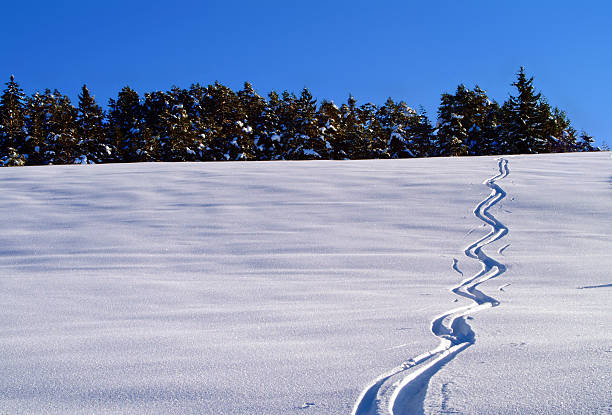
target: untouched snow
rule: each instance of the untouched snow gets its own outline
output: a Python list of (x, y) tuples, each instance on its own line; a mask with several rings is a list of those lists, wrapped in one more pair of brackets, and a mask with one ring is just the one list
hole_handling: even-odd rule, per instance
[[(494, 157), (407, 160), (150, 164), (0, 168), (2, 226), (0, 240), (0, 413), (80, 413), (349, 414), (366, 386), (405, 361), (436, 348), (441, 341), (429, 329), (434, 317), (473, 303), (448, 290), (480, 271), (481, 264), (463, 251), (491, 231), (473, 212), (492, 190), (482, 182), (498, 173), (498, 160)], [(506, 157), (510, 174), (496, 182), (506, 195), (489, 210), (510, 232), (482, 249), (506, 268), (505, 272), (477, 287), (500, 304), (468, 316), (476, 340), (438, 367), (412, 408), (427, 413), (612, 413), (612, 273), (612, 160), (609, 153)]]

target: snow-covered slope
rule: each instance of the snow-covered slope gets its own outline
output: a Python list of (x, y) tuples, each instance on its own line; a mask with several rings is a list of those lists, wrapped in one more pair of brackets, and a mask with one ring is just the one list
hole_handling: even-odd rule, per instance
[[(454, 309), (475, 303), (448, 290), (480, 272), (482, 261), (465, 255), (464, 249), (487, 236), (492, 228), (473, 211), (493, 190), (482, 182), (499, 174), (500, 162), (494, 157), (471, 158), (317, 162), (200, 163), (1, 168), (0, 305), (0, 413), (70, 413), (343, 414), (352, 412), (364, 390), (382, 375), (441, 344), (431, 331), (431, 320)], [(490, 215), (508, 228), (508, 233), (482, 247), (482, 252), (505, 267), (506, 271), (476, 288), (500, 304), (466, 316), (474, 339), (421, 380), (426, 387), (406, 401), (411, 411), (431, 413), (606, 413), (612, 412), (612, 308), (610, 298), (612, 287), (612, 160), (609, 153), (506, 157), (509, 173), (495, 182), (506, 196), (491, 205)], [(378, 391), (379, 397), (392, 397), (393, 381)], [(398, 382), (412, 375), (412, 367), (396, 376)]]

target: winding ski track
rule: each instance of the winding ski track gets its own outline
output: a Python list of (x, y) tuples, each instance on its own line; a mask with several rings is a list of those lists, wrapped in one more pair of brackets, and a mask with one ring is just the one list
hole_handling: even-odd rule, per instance
[(352, 410), (352, 415), (364, 415), (387, 414), (395, 415), (419, 414), (423, 413), (423, 403), (430, 378), (443, 366), (457, 355), (475, 342), (475, 334), (466, 319), (470, 315), (485, 309), (499, 305), (499, 301), (483, 292), (478, 288), (480, 284), (497, 277), (506, 271), (506, 266), (489, 256), (483, 251), (484, 247), (504, 237), (509, 229), (488, 211), (506, 196), (506, 192), (496, 183), (510, 174), (507, 159), (499, 158), (498, 163), (498, 174), (482, 182), (491, 189), (490, 195), (478, 204), (473, 211), (474, 215), (490, 227), (489, 233), (468, 246), (464, 252), (467, 257), (479, 261), (482, 269), (474, 275), (466, 279), (450, 290), (455, 294), (472, 301), (471, 305), (452, 309), (434, 318), (431, 324), (431, 332), (440, 339), (440, 344), (434, 349), (407, 360), (376, 379), (361, 392)]

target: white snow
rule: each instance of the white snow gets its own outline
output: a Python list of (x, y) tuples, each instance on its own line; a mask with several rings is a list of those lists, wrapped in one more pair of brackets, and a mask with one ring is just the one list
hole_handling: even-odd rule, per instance
[(312, 149), (303, 149), (302, 153), (305, 155), (317, 157), (320, 157), (320, 154), (314, 150)]
[[(492, 191), (483, 182), (499, 173), (496, 157), (355, 161), (168, 163), (0, 168), (2, 222), (0, 236), (0, 411), (13, 414), (47, 413), (349, 414), (363, 390), (377, 378), (395, 368), (403, 368), (398, 380), (408, 384), (411, 364), (441, 344), (429, 329), (433, 318), (474, 303), (448, 291), (480, 271), (482, 263), (463, 254), (465, 249), (491, 232), (473, 211)], [(500, 303), (465, 317), (475, 334), (475, 343), (458, 345), (455, 354), (424, 376), (423, 389), (404, 401), (429, 413), (533, 413), (544, 414), (609, 413), (612, 408), (612, 325), (610, 304), (612, 257), (612, 160), (609, 153), (507, 157), (509, 174), (495, 182), (505, 193), (488, 211), (509, 230), (507, 234), (483, 247), (483, 251), (508, 269), (477, 288)]]

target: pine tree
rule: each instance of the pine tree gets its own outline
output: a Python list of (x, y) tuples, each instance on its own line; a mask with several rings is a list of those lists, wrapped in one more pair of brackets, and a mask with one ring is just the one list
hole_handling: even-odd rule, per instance
[(0, 163), (3, 165), (25, 165), (26, 157), (24, 153), (27, 134), (25, 128), (25, 96), (23, 91), (15, 81), (14, 76), (11, 75), (9, 82), (5, 83), (6, 87), (0, 99)]
[(428, 157), (433, 154), (434, 145), (433, 140), (433, 132), (434, 130), (425, 112), (422, 108), (419, 113), (415, 113), (408, 118), (407, 126), (409, 134), (409, 140), (407, 152), (411, 157)]
[(48, 164), (45, 156), (48, 132), (48, 121), (50, 118), (54, 100), (51, 97), (51, 90), (46, 90), (42, 95), (37, 92), (26, 99), (26, 128), (28, 132), (28, 136), (26, 140), (26, 152), (28, 156), (27, 164), (32, 165)]
[(318, 127), (316, 100), (307, 88), (303, 88), (299, 98), (293, 100), (294, 120), (290, 123), (290, 127), (285, 131), (286, 153), (286, 158), (298, 160), (327, 158), (328, 149), (325, 140)]
[(108, 116), (109, 120), (108, 133), (112, 147), (116, 148), (118, 161), (128, 162), (156, 160), (151, 150), (152, 135), (150, 131), (145, 131), (144, 118), (144, 113), (138, 93), (127, 86), (120, 91), (116, 100), (110, 99), (109, 104), (110, 110)]
[(546, 117), (543, 124), (543, 133), (547, 140), (547, 144), (545, 148), (540, 150), (540, 152), (569, 152), (578, 150), (577, 139), (577, 131), (572, 127), (570, 122), (565, 113), (556, 107), (551, 112), (547, 103), (544, 100), (541, 104), (541, 110), (544, 117)]
[(540, 92), (536, 94), (533, 85), (533, 77), (528, 79), (522, 66), (517, 74), (517, 80), (512, 84), (517, 90), (517, 96), (511, 95), (502, 108), (503, 130), (502, 128), (503, 146), (505, 152), (513, 154), (523, 154), (543, 152), (550, 146), (544, 130), (544, 124), (547, 118), (546, 110), (547, 106), (542, 105)]
[(210, 120), (211, 136), (207, 150), (207, 154), (210, 160), (245, 160), (247, 157), (246, 152), (248, 151), (242, 138), (244, 133), (244, 120), (246, 116), (241, 107), (237, 95), (229, 88), (215, 81), (215, 84), (208, 87), (206, 105), (207, 111), (210, 115)]
[(142, 108), (144, 124), (143, 133), (135, 139), (137, 156), (141, 158), (146, 157), (146, 160), (165, 161), (172, 161), (175, 155), (172, 143), (172, 139), (171, 135), (172, 131), (173, 116), (172, 112), (174, 108), (170, 95), (163, 91), (156, 91), (145, 93)]
[(266, 114), (266, 100), (258, 94), (249, 82), (245, 82), (242, 90), (238, 91), (237, 96), (240, 103), (242, 115), (244, 113), (244, 118), (242, 121), (241, 133), (239, 139), (240, 146), (244, 152), (244, 159), (251, 160), (258, 158), (258, 152), (256, 149), (255, 139), (260, 137), (262, 128)]
[(191, 125), (191, 129), (194, 135), (194, 142), (192, 146), (197, 147), (193, 150), (197, 153), (193, 156), (198, 160), (204, 160), (208, 158), (207, 154), (207, 150), (209, 142), (209, 137), (212, 130), (210, 113), (208, 114), (206, 105), (207, 97), (207, 88), (197, 84), (192, 84), (188, 92), (188, 105), (186, 105), (186, 111)]
[(364, 134), (363, 139), (366, 143), (367, 153), (364, 158), (386, 158), (386, 151), (387, 149), (386, 142), (383, 136), (382, 127), (377, 116), (380, 109), (374, 103), (366, 103), (359, 108), (359, 119), (362, 125)]
[(107, 141), (106, 130), (104, 123), (104, 113), (101, 107), (97, 105), (94, 98), (90, 93), (86, 85), (83, 85), (79, 100), (77, 123), (77, 130), (81, 154), (80, 161), (84, 163), (103, 163), (101, 162), (112, 160), (113, 150)]
[(280, 126), (281, 122), (280, 117), (282, 103), (278, 94), (273, 91), (268, 94), (268, 99), (262, 111), (259, 122), (253, 134), (253, 146), (254, 156), (256, 160), (273, 160), (280, 159), (281, 155), (281, 144), (280, 139), (281, 130)]
[(340, 109), (341, 116), (340, 121), (339, 138), (337, 141), (336, 156), (340, 159), (360, 159), (367, 158), (370, 153), (370, 146), (365, 137), (365, 132), (362, 124), (359, 118), (359, 109), (356, 105), (357, 100), (350, 94), (347, 103), (342, 105)]
[(459, 156), (468, 154), (468, 148), (467, 144), (468, 136), (468, 131), (464, 125), (465, 115), (462, 115), (463, 109), (460, 104), (460, 96), (464, 93), (465, 87), (460, 84), (457, 94), (453, 95), (446, 93), (442, 94), (441, 101), (438, 111), (438, 127), (436, 136), (437, 142), (438, 155), (443, 156)]
[(476, 155), (495, 154), (498, 144), (497, 131), (499, 112), (499, 107), (496, 103), (489, 100), (485, 91), (477, 85), (472, 91), (462, 84), (457, 87), (455, 94), (443, 94), (439, 111), (437, 139), (439, 148), (442, 155)]
[(597, 148), (593, 146), (594, 140), (593, 136), (592, 136), (588, 134), (584, 131), (582, 131), (580, 135), (580, 140), (577, 144), (577, 151), (586, 152), (597, 151), (598, 149)]
[(278, 128), (279, 132), (278, 137), (278, 143), (280, 150), (279, 159), (284, 160), (292, 159), (292, 145), (294, 144), (295, 126), (297, 115), (296, 102), (297, 98), (294, 94), (284, 90), (280, 97), (278, 109), (278, 116), (279, 124)]
[(44, 157), (49, 164), (73, 164), (79, 160), (80, 155), (77, 135), (77, 110), (71, 103), (70, 99), (56, 90), (51, 94), (52, 104), (50, 111), (50, 117), (47, 125), (46, 150)]
[(341, 159), (341, 153), (341, 121), (342, 115), (339, 108), (331, 101), (323, 101), (320, 106), (317, 114), (318, 126), (322, 139), (325, 144), (327, 158), (334, 159)]
[(397, 158), (415, 157), (418, 151), (415, 147), (413, 139), (426, 140), (422, 135), (426, 129), (426, 125), (420, 125), (424, 120), (419, 117), (415, 110), (411, 108), (403, 101), (396, 103), (392, 98), (388, 98), (384, 105), (378, 110), (377, 117), (381, 130), (382, 138), (386, 144), (386, 149), (383, 155), (384, 157)]
[(163, 123), (162, 127), (168, 138), (166, 152), (166, 159), (169, 161), (193, 161), (202, 159), (203, 140), (202, 135), (203, 133), (200, 124), (196, 118), (199, 108), (194, 96), (187, 90), (176, 87), (173, 87), (170, 91), (165, 94), (168, 103), (167, 112), (163, 118)]

